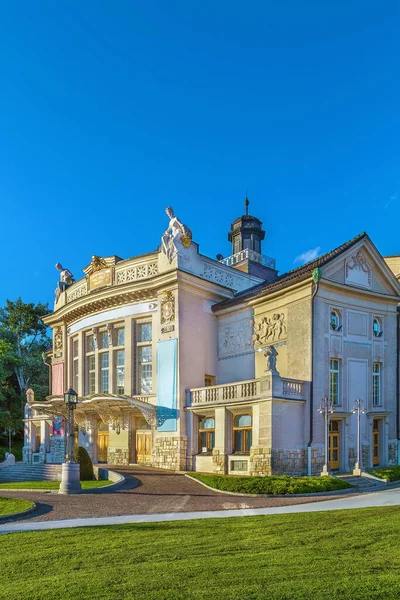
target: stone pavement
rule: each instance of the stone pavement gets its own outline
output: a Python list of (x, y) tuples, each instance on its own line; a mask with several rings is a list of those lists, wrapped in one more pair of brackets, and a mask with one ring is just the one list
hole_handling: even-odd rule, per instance
[(317, 512), (331, 510), (344, 510), (358, 508), (389, 506), (396, 506), (400, 504), (400, 488), (361, 495), (348, 496), (337, 499), (320, 502), (309, 502), (300, 504), (284, 505), (266, 508), (245, 508), (237, 510), (217, 510), (190, 512), (174, 512), (158, 514), (141, 514), (105, 517), (80, 518), (61, 520), (56, 520), (19, 522), (0, 525), (0, 533), (6, 533), (69, 528), (95, 526), (116, 525), (131, 523), (174, 521), (180, 521), (194, 519), (223, 518), (230, 517), (252, 516), (309, 512)]
[[(9, 491), (0, 489), (0, 495), (10, 497), (30, 499), (37, 504), (37, 510), (18, 521), (43, 521), (92, 517), (102, 517), (139, 514), (152, 514), (228, 510), (285, 506), (332, 499), (343, 495), (333, 496), (286, 497), (282, 498), (266, 497), (249, 497), (228, 495), (210, 490), (181, 474), (147, 467), (134, 467), (125, 468), (109, 467), (126, 476), (126, 483), (115, 491), (100, 488), (77, 495), (64, 496), (53, 493), (37, 491), (25, 492)], [(139, 485), (135, 487), (135, 479), (139, 481)]]

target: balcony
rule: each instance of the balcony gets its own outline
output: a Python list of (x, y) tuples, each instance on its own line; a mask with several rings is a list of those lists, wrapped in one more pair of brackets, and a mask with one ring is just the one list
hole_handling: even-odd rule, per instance
[(222, 404), (243, 403), (265, 400), (275, 398), (280, 399), (305, 401), (307, 393), (307, 383), (302, 381), (285, 378), (281, 378), (278, 373), (270, 373), (259, 379), (236, 382), (228, 384), (189, 389), (186, 391), (187, 397), (187, 407), (200, 407), (220, 405)]
[(233, 266), (245, 260), (250, 260), (275, 270), (276, 263), (275, 259), (258, 253), (247, 248), (239, 252), (221, 260), (219, 262), (228, 266)]

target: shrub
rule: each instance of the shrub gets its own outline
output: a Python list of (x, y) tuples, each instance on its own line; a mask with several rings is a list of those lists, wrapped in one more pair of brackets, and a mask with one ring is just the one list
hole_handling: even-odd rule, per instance
[(196, 479), (215, 489), (237, 493), (280, 495), (300, 494), (333, 491), (351, 487), (348, 483), (340, 479), (326, 476), (322, 477), (293, 477), (285, 475), (260, 477), (254, 476), (247, 476), (243, 477), (226, 475), (210, 475), (195, 472), (197, 473), (188, 473)]
[(80, 481), (94, 480), (94, 474), (92, 461), (88, 453), (85, 448), (80, 446), (75, 449), (74, 454), (74, 458), (76, 462), (80, 464)]
[(395, 466), (391, 467), (371, 470), (371, 474), (383, 479), (388, 479), (392, 482), (400, 480), (400, 466)]

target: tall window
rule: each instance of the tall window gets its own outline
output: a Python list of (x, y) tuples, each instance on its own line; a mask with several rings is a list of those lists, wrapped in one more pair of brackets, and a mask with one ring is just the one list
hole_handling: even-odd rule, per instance
[(72, 381), (72, 386), (76, 392), (78, 392), (79, 378), (79, 355), (78, 357), (79, 349), (79, 343), (78, 339), (74, 339), (72, 343), (72, 348), (73, 360), (72, 371), (73, 371), (72, 375), (73, 383)]
[(89, 395), (95, 393), (95, 388), (96, 384), (95, 383), (96, 378), (95, 363), (95, 355), (91, 355), (87, 357), (87, 382), (88, 380), (87, 392)]
[(382, 335), (382, 323), (380, 318), (376, 317), (373, 320), (373, 335), (376, 337), (381, 337)]
[(138, 325), (138, 340), (137, 344), (138, 362), (138, 387), (141, 394), (147, 394), (151, 393), (153, 388), (152, 381), (152, 323), (142, 323)]
[(233, 431), (234, 445), (233, 449), (235, 453), (249, 453), (252, 442), (252, 416), (249, 414), (245, 414), (243, 415), (238, 415), (234, 417)]
[(330, 359), (330, 400), (333, 405), (340, 405), (340, 387), (339, 389), (340, 381), (340, 360), (336, 359)]
[(104, 352), (99, 355), (100, 363), (100, 391), (103, 393), (109, 393), (109, 352)]
[(124, 328), (120, 328), (122, 327), (116, 329), (116, 344), (117, 346), (121, 346), (125, 344), (125, 332)]
[(115, 356), (116, 383), (116, 394), (124, 394), (125, 369), (125, 350), (117, 350)]
[(215, 445), (215, 419), (210, 417), (201, 420), (199, 424), (199, 453), (207, 453), (212, 451)]
[(381, 363), (373, 363), (373, 373), (372, 377), (373, 381), (372, 385), (373, 399), (373, 406), (381, 406)]
[(340, 316), (339, 312), (336, 310), (332, 310), (330, 314), (330, 325), (331, 329), (335, 331), (339, 331), (341, 329)]
[(108, 332), (101, 332), (100, 337), (100, 348), (103, 349), (108, 349), (109, 347), (109, 336)]

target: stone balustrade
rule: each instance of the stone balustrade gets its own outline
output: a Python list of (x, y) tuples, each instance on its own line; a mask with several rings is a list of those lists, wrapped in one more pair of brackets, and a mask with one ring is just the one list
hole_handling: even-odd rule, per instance
[(256, 401), (271, 398), (282, 398), (290, 400), (305, 400), (305, 385), (303, 381), (296, 380), (285, 378), (281, 378), (278, 373), (270, 373), (262, 378), (231, 383), (227, 384), (188, 389), (187, 392), (187, 406), (195, 407), (198, 406), (237, 403), (241, 403), (249, 401)]

